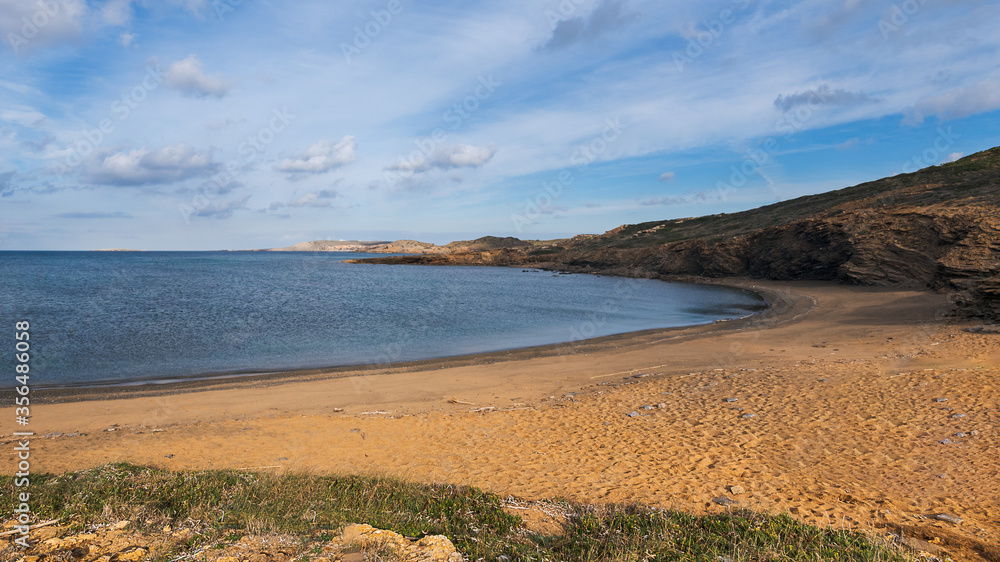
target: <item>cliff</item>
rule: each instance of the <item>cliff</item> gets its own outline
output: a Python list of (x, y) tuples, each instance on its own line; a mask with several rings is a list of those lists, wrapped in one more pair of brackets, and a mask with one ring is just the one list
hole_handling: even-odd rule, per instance
[(962, 314), (1000, 319), (1000, 148), (994, 148), (954, 162), (818, 195), (803, 197), (739, 213), (626, 225), (597, 236), (580, 236), (567, 240), (470, 251), (454, 251), (448, 254), (372, 260), (384, 263), (529, 266), (640, 277), (699, 276), (717, 278), (736, 276), (777, 280), (830, 280), (852, 284), (949, 290), (955, 293), (953, 300)]

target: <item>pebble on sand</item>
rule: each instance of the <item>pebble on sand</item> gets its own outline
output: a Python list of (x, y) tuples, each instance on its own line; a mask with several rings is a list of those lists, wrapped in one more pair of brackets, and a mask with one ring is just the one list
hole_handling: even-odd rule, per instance
[(741, 417), (744, 419), (748, 419), (756, 417), (756, 414), (750, 413), (746, 413), (748, 414), (743, 414)]
[(935, 514), (934, 518), (937, 520), (951, 523), (957, 525), (964, 523), (964, 519), (955, 515), (946, 513)]
[(721, 496), (710, 500), (714, 503), (724, 506), (728, 506), (740, 503), (732, 499), (725, 496)]

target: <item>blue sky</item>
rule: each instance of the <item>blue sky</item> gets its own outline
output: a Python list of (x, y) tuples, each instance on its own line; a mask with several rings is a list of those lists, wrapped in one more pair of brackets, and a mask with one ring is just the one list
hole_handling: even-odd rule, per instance
[(164, 250), (244, 249), (282, 246), (313, 239), (415, 239), (439, 243), (491, 234), (534, 239), (602, 232), (622, 224), (736, 211), (934, 165), (1000, 144), (1000, 2), (950, 0), (671, 1), (667, 0), (346, 1), (182, 0), (0, 0), (0, 250), (81, 250), (112, 247)]

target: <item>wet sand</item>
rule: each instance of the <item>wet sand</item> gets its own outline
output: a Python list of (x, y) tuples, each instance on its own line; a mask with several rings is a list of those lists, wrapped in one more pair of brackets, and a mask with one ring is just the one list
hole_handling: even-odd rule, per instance
[[(283, 377), (193, 383), (167, 389), (114, 391), (114, 400), (97, 393), (51, 393), (51, 400), (68, 400), (33, 408), (32, 470), (62, 472), (120, 460), (172, 469), (243, 468), (384, 474), (420, 481), (466, 484), (527, 499), (564, 498), (594, 503), (634, 501), (702, 513), (725, 510), (710, 500), (725, 495), (747, 508), (775, 513), (787, 511), (809, 523), (875, 530), (882, 535), (892, 527), (969, 552), (1000, 543), (1000, 377), (1000, 335), (964, 332), (971, 323), (949, 320), (946, 297), (935, 293), (851, 287), (822, 283), (744, 282), (762, 291), (777, 307), (757, 318), (696, 328), (647, 332), (557, 346), (380, 368), (298, 373)], [(940, 512), (964, 518), (959, 525), (933, 519)], [(2, 408), (2, 419), (13, 420), (13, 408)], [(14, 429), (5, 425), (5, 442)]]

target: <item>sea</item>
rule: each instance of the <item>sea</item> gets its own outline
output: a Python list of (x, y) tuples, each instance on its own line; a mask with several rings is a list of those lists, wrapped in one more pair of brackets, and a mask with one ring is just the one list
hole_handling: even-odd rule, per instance
[(15, 387), (16, 323), (28, 321), (30, 380), (32, 388), (160, 384), (190, 379), (237, 376), (327, 367), (394, 363), (538, 346), (643, 330), (703, 324), (746, 316), (763, 310), (767, 304), (752, 292), (722, 287), (514, 268), (352, 264), (344, 261), (374, 256), (355, 253), (293, 252), (0, 252), (0, 345), (6, 346), (0, 365), (8, 375), (0, 379), (0, 387)]

